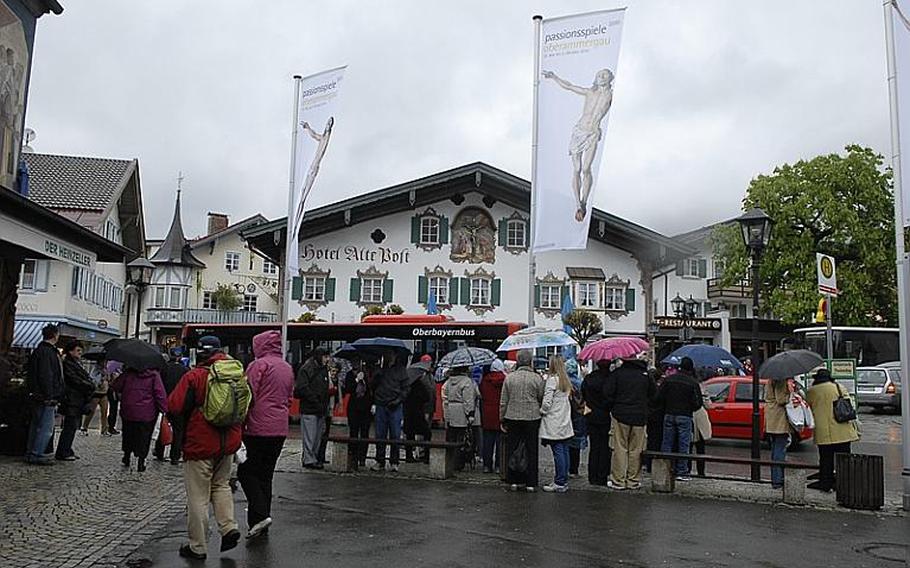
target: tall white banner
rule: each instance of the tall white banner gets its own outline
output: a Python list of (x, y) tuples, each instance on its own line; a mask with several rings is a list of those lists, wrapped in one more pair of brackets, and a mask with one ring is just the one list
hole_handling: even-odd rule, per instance
[(910, 18), (910, 0), (895, 0), (894, 4), (893, 26), (897, 90), (897, 102), (899, 125), (900, 159), (900, 166), (903, 223), (905, 227), (910, 225)]
[(536, 196), (536, 209), (533, 214), (534, 252), (586, 248), (594, 193), (613, 95), (624, 14), (624, 8), (543, 20), (539, 48), (540, 74), (536, 111), (537, 129), (537, 151), (534, 178)]
[(304, 213), (307, 199), (315, 184), (322, 164), (332, 140), (333, 132), (337, 126), (337, 98), (346, 67), (342, 67), (323, 72), (301, 79), (293, 137), (295, 149), (293, 171), (293, 197), (290, 201), (287, 262), (289, 275), (294, 277), (299, 270), (298, 236)]

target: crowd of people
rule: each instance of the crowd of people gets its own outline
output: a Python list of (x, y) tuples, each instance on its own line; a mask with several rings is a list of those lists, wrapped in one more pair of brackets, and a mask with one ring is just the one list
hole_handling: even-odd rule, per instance
[[(195, 367), (188, 369), (174, 350), (162, 365), (140, 369), (114, 361), (96, 361), (89, 371), (82, 361), (83, 345), (70, 340), (58, 351), (58, 329), (48, 324), (28, 362), (27, 387), (33, 405), (25, 461), (39, 465), (76, 461), (74, 446), (78, 431), (87, 432), (98, 412), (101, 435), (121, 435), (122, 466), (145, 472), (154, 431), (160, 426), (153, 452), (155, 459), (185, 466), (188, 542), (179, 549), (182, 557), (205, 559), (210, 505), (221, 536), (221, 552), (234, 548), (240, 540), (231, 487), (233, 465), (247, 501), (247, 539), (267, 534), (271, 523), (272, 485), (275, 468), (288, 434), (291, 400), (299, 400), (302, 447), (301, 464), (304, 469), (323, 469), (333, 412), (346, 395), (347, 424), (351, 439), (355, 465), (366, 466), (369, 446), (374, 445), (372, 471), (399, 471), (402, 440), (430, 441), (440, 381), (446, 441), (457, 444), (455, 470), (473, 467), (478, 458), (485, 474), (501, 473), (512, 491), (537, 491), (539, 452), (541, 445), (552, 453), (555, 474), (542, 491), (564, 494), (571, 478), (578, 476), (582, 450), (588, 448), (588, 483), (619, 491), (640, 489), (645, 449), (678, 454), (702, 453), (711, 433), (704, 396), (691, 358), (658, 371), (642, 356), (586, 363), (552, 354), (543, 373), (533, 368), (534, 351), (517, 351), (514, 363), (496, 359), (483, 365), (435, 366), (431, 354), (412, 357), (402, 352), (373, 357), (358, 354), (341, 360), (317, 348), (296, 371), (283, 359), (280, 333), (271, 330), (253, 337), (254, 360), (246, 366), (225, 354), (217, 337), (207, 335), (198, 340)], [(834, 454), (848, 451), (858, 435), (854, 422), (842, 422), (832, 409), (844, 393), (826, 370), (818, 371), (806, 398), (815, 415), (815, 436), (820, 458), (820, 473), (809, 487), (829, 492), (834, 486)], [(786, 408), (796, 387), (787, 381), (771, 381), (765, 391), (765, 423), (774, 461), (785, 461), (791, 430)], [(677, 480), (688, 481), (693, 460), (676, 459), (672, 468)], [(427, 462), (430, 454), (405, 442), (407, 462)], [(773, 467), (772, 486), (783, 487), (783, 468)], [(57, 413), (63, 420), (56, 448), (53, 439)], [(704, 464), (696, 459), (698, 475), (704, 475)], [(114, 427), (119, 413), (123, 434)]]

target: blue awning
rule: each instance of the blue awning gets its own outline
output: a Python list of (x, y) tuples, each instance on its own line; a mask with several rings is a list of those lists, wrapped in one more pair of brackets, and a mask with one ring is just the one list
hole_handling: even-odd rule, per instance
[(31, 349), (35, 348), (42, 340), (42, 329), (49, 324), (57, 324), (57, 321), (39, 320), (21, 320), (17, 319), (15, 322), (12, 346), (20, 348)]

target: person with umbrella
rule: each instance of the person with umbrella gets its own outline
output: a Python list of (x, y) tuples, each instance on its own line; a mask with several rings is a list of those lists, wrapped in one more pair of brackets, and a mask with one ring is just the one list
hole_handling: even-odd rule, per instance
[[(168, 396), (173, 392), (182, 377), (188, 370), (180, 361), (182, 350), (178, 348), (171, 348), (168, 355), (168, 361), (162, 373), (162, 381)], [(180, 460), (183, 432), (183, 426), (178, 418), (170, 416), (169, 424), (172, 434), (168, 456), (172, 465), (177, 465)], [(159, 436), (155, 443), (154, 454), (157, 461), (165, 461), (165, 446), (162, 433), (159, 432)]]
[(478, 388), (470, 376), (470, 367), (466, 366), (453, 367), (447, 382), (443, 385), (442, 394), (446, 424), (446, 441), (462, 444), (462, 448), (456, 452), (455, 465), (455, 470), (460, 471), (464, 469), (466, 459), (474, 454), (473, 440), (468, 438), (468, 431), (473, 427), (475, 420), (475, 408), (479, 395)]
[[(137, 457), (137, 471), (142, 472), (146, 470), (146, 462), (156, 421), (159, 413), (165, 414), (168, 409), (166, 392), (158, 368), (147, 366), (139, 361), (130, 361), (127, 357), (123, 357), (125, 370), (110, 386), (121, 395), (120, 411), (123, 424), (122, 450), (123, 454), (122, 462), (125, 467), (130, 467), (132, 454)], [(163, 358), (158, 354), (157, 366), (163, 366)]]
[[(387, 350), (384, 356), (385, 366), (375, 375), (374, 384), (375, 426), (377, 439), (385, 439), (396, 440), (400, 439), (403, 416), (403, 401), (407, 398), (408, 378), (405, 366), (407, 359), (407, 352)], [(370, 468), (374, 471), (381, 471), (385, 469), (386, 455), (386, 443), (376, 443), (376, 463)], [(389, 462), (391, 471), (397, 472), (399, 468), (400, 456), (400, 448), (397, 444), (393, 444), (390, 451)]]
[(645, 448), (646, 427), (649, 404), (656, 394), (656, 386), (649, 373), (647, 361), (636, 358), (622, 360), (622, 364), (607, 376), (604, 395), (611, 414), (611, 428), (613, 440), (613, 452), (611, 464), (611, 471), (608, 487), (615, 490), (640, 489), (641, 455)]
[[(770, 440), (772, 461), (786, 461), (787, 447), (790, 441), (790, 427), (786, 409), (790, 399), (790, 393), (789, 382), (787, 378), (769, 380), (765, 390), (765, 405), (764, 409), (765, 431)], [(771, 468), (772, 487), (776, 489), (783, 489), (784, 479), (784, 469), (778, 465)]]
[(504, 363), (498, 357), (490, 365), (489, 371), (483, 375), (479, 389), (482, 407), (481, 412), (481, 424), (483, 429), (482, 440), (483, 473), (489, 473), (498, 472), (500, 468), (500, 432), (501, 424), (499, 418), (499, 407), (503, 385), (506, 377)]
[(587, 430), (590, 442), (590, 449), (588, 459), (588, 476), (590, 485), (603, 486), (607, 485), (612, 463), (612, 451), (610, 447), (610, 434), (611, 420), (608, 403), (604, 395), (607, 378), (610, 372), (611, 361), (606, 359), (597, 360), (595, 369), (585, 377), (582, 383), (582, 395), (588, 412), (585, 417)]
[(532, 368), (534, 351), (527, 349), (522, 349), (517, 352), (517, 368), (506, 376), (501, 395), (499, 411), (502, 432), (506, 433), (507, 474), (506, 479), (512, 491), (523, 489), (528, 492), (534, 492), (538, 483), (539, 442), (538, 438), (541, 420), (540, 410), (545, 392), (545, 380)]
[(82, 417), (86, 412), (92, 396), (96, 387), (83, 366), (81, 360), (83, 349), (81, 342), (75, 341), (68, 341), (64, 348), (63, 373), (65, 392), (58, 411), (64, 417), (62, 430), (59, 438), (55, 456), (57, 460), (66, 461), (73, 461), (78, 459), (73, 450), (73, 446), (75, 435), (81, 424)]
[[(357, 358), (352, 365), (352, 369), (343, 380), (342, 387), (343, 393), (349, 395), (347, 410), (347, 421), (349, 429), (349, 437), (356, 439), (365, 439), (369, 438), (372, 416), (373, 397), (369, 369), (361, 359)], [(366, 465), (367, 443), (352, 444), (354, 455), (357, 465), (362, 467)]]
[[(431, 426), (432, 414), (435, 408), (435, 387), (432, 368), (432, 356), (425, 354), (420, 357), (419, 361), (408, 367), (408, 394), (404, 402), (404, 432), (407, 440), (421, 439), (427, 441), (431, 439)], [(406, 447), (406, 462), (414, 462), (419, 460), (414, 457), (415, 450), (410, 447)], [(430, 455), (427, 452), (426, 458), (427, 462)]]
[[(700, 387), (695, 378), (694, 362), (688, 357), (683, 357), (676, 373), (667, 377), (662, 384), (656, 398), (657, 404), (664, 412), (664, 427), (661, 451), (688, 454), (690, 450), (693, 428), (693, 413), (704, 405)], [(689, 481), (688, 473), (689, 461), (675, 460), (674, 469), (678, 481)]]
[(329, 381), (327, 363), (331, 357), (323, 348), (317, 348), (311, 354), (307, 361), (298, 369), (293, 395), (300, 400), (300, 420), (303, 445), (302, 458), (302, 466), (307, 469), (322, 469), (323, 465), (319, 463), (318, 454), (321, 440), (325, 427), (325, 419), (329, 398)]

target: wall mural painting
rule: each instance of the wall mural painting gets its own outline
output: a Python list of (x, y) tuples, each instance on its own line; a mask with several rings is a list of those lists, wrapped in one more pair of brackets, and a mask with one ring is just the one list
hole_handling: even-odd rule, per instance
[(0, 1), (0, 165), (0, 184), (8, 188), (14, 188), (18, 161), (19, 151), (22, 140), (22, 127), (25, 89), (29, 59), (29, 53), (22, 24), (18, 17), (4, 3)]
[(452, 241), (450, 259), (455, 262), (466, 262), (472, 264), (495, 263), (495, 226), (492, 218), (485, 210), (475, 207), (469, 207), (462, 210), (455, 219), (452, 228)]

